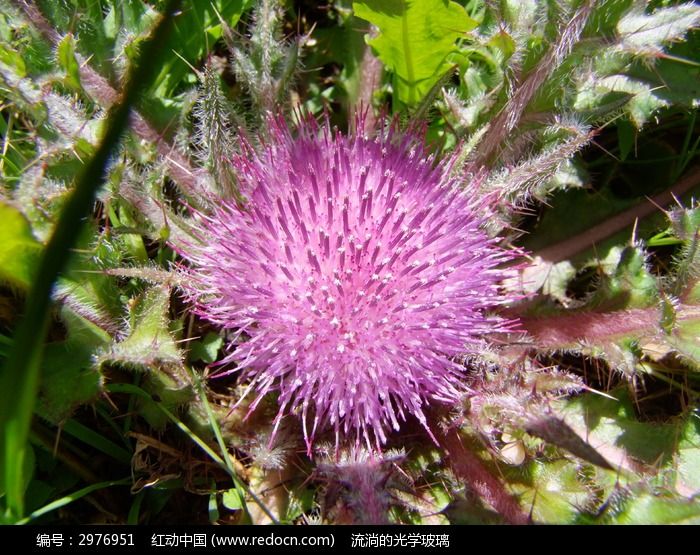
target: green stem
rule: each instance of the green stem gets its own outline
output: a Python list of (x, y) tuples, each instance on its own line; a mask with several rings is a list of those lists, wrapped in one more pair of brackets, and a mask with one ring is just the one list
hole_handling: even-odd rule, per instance
[(48, 327), (51, 293), (57, 277), (64, 267), (82, 228), (83, 220), (92, 207), (97, 190), (103, 182), (110, 157), (118, 146), (121, 137), (128, 124), (131, 107), (135, 104), (140, 94), (150, 83), (159, 57), (158, 53), (169, 32), (172, 16), (180, 0), (169, 0), (163, 17), (154, 30), (149, 41), (143, 45), (138, 61), (132, 70), (121, 99), (111, 109), (103, 139), (93, 155), (76, 179), (73, 192), (67, 201), (40, 261), (37, 273), (26, 302), (24, 314), (15, 332), (13, 344), (0, 374), (0, 391), (8, 393), (6, 400), (0, 404), (0, 427), (5, 433), (0, 445), (0, 461), (3, 465), (0, 481), (6, 492), (7, 511), (10, 516), (20, 518), (24, 512), (24, 504), (21, 475), (31, 419), (39, 384), (42, 344)]

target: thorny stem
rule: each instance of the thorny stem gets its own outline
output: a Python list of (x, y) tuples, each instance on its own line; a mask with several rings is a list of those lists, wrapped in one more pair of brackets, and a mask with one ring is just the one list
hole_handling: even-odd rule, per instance
[(515, 90), (498, 115), (490, 124), (490, 131), (485, 139), (480, 144), (475, 156), (476, 165), (487, 165), (503, 142), (517, 126), (531, 100), (540, 89), (545, 81), (552, 73), (571, 52), (574, 46), (578, 41), (593, 7), (593, 1), (585, 0), (565, 26), (558, 40), (542, 58), (538, 64)]
[(554, 263), (565, 260), (633, 224), (637, 219), (645, 217), (655, 212), (661, 207), (673, 203), (677, 197), (681, 196), (700, 183), (700, 166), (696, 166), (688, 172), (686, 176), (670, 189), (662, 193), (612, 217), (580, 234), (561, 242), (545, 248), (533, 254), (548, 262)]
[[(198, 197), (202, 189), (197, 176), (198, 172), (191, 165), (185, 156), (168, 143), (137, 111), (132, 109), (130, 120), (130, 128), (134, 133), (147, 142), (155, 145), (160, 159), (162, 159), (168, 171), (168, 175), (190, 196)], [(116, 103), (120, 95), (103, 76), (98, 73), (83, 56), (76, 52), (76, 58), (79, 64), (79, 68), (81, 84), (84, 90), (106, 110)], [(56, 47), (60, 41), (61, 36), (44, 17), (36, 6), (27, 0), (15, 0), (16, 4), (22, 11), (30, 23), (51, 43)]]
[(486, 469), (484, 465), (475, 454), (465, 447), (457, 429), (452, 429), (442, 436), (441, 442), (449, 456), (451, 466), (456, 476), (465, 482), (467, 486), (493, 507), (508, 523), (522, 525), (531, 523), (529, 517), (522, 509), (515, 498), (507, 491), (502, 483)]

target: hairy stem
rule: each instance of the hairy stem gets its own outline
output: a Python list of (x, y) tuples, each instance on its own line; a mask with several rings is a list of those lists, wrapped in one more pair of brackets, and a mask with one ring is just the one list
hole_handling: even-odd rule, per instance
[[(609, 342), (628, 335), (654, 335), (660, 332), (661, 313), (656, 306), (643, 309), (634, 309), (611, 312), (580, 312), (559, 316), (549, 316), (545, 318), (521, 318), (522, 328), (532, 337), (539, 348), (549, 350), (567, 349), (587, 343), (596, 343)], [(689, 305), (678, 305), (676, 309), (676, 318), (681, 321), (700, 318), (700, 307)]]

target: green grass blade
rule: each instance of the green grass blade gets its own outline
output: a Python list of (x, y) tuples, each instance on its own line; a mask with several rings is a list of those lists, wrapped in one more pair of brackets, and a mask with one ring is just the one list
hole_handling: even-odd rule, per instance
[(95, 491), (109, 487), (131, 484), (131, 478), (126, 478), (116, 481), (109, 481), (101, 482), (88, 486), (52, 502), (31, 513), (28, 517), (22, 519), (16, 522), (16, 524), (27, 524), (36, 519), (50, 512), (67, 505)]
[(130, 465), (132, 454), (128, 451), (100, 434), (70, 418), (63, 426), (63, 431), (108, 455), (118, 461)]
[(135, 496), (131, 505), (129, 511), (127, 518), (127, 525), (136, 525), (139, 523), (140, 513), (141, 506), (145, 497), (146, 492), (142, 490)]

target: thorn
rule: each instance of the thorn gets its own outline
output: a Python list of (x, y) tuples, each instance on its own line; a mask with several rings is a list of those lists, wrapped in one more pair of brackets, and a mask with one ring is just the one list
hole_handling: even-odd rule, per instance
[(175, 160), (168, 156), (167, 159), (168, 161), (190, 175), (194, 175), (192, 171), (188, 168), (185, 167), (180, 164)]
[(622, 161), (616, 156), (606, 149), (600, 144), (594, 140), (591, 140), (591, 143), (600, 149), (612, 158), (618, 162)]
[(81, 69), (89, 64), (90, 60), (93, 58), (94, 54), (92, 54), (86, 58), (80, 66)]
[(599, 395), (603, 397), (614, 401), (619, 402), (619, 399), (616, 398), (606, 393), (585, 385), (582, 385), (583, 389), (591, 393)]
[(202, 77), (202, 72), (201, 72), (194, 67), (190, 62), (183, 57), (183, 56), (173, 49), (172, 52), (186, 64), (195, 74), (200, 80)]

